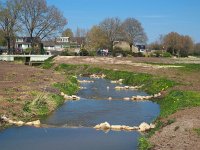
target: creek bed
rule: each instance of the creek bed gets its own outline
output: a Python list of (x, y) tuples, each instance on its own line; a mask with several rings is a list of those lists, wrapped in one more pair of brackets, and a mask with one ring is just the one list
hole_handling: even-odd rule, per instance
[[(150, 101), (140, 102), (128, 101), (124, 101), (123, 98), (138, 95), (148, 95), (144, 92), (136, 90), (129, 90), (117, 91), (113, 88), (118, 84), (112, 84), (109, 80), (101, 79), (97, 79), (81, 78), (81, 80), (94, 80), (94, 83), (82, 83), (81, 86), (86, 88), (79, 91), (78, 94), (82, 99), (78, 101), (68, 101), (49, 116), (46, 117), (42, 120), (43, 128), (23, 127), (15, 127), (4, 130), (0, 134), (0, 145), (2, 150), (18, 149), (23, 150), (30, 149), (36, 149), (40, 150), (46, 149), (51, 150), (55, 149), (60, 150), (64, 149), (77, 150), (86, 150), (90, 149), (101, 150), (99, 149), (109, 150), (113, 149), (118, 150), (132, 150), (137, 149), (137, 140), (140, 135), (137, 131), (131, 132), (119, 131), (121, 132), (111, 131), (105, 133), (102, 131), (97, 131), (91, 127), (95, 126), (95, 125), (106, 121), (114, 125), (122, 125), (137, 126), (143, 122), (151, 123), (159, 114), (159, 107), (157, 104)], [(113, 100), (108, 100), (108, 97), (112, 97)]]

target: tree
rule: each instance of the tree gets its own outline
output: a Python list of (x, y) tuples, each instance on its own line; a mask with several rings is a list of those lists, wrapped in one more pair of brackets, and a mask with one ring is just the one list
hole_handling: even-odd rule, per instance
[(64, 31), (62, 34), (62, 36), (72, 38), (73, 37), (73, 33), (71, 29), (69, 28), (68, 28), (65, 30)]
[(180, 43), (181, 45), (180, 41), (181, 37), (178, 33), (174, 32), (172, 32), (170, 33), (165, 36), (164, 37), (164, 46), (168, 52), (169, 52), (173, 55), (176, 55), (180, 48)]
[(200, 55), (200, 43), (196, 43), (194, 46), (194, 55)]
[(107, 37), (104, 32), (103, 32), (99, 26), (93, 26), (91, 30), (88, 33), (86, 37), (87, 41), (87, 47), (90, 49), (95, 49), (95, 50), (99, 48), (108, 47), (109, 43), (109, 41)]
[(120, 34), (121, 28), (121, 22), (119, 18), (107, 18), (101, 22), (99, 26), (100, 26), (100, 28), (105, 34), (109, 40), (111, 51), (113, 48), (113, 42), (119, 39), (120, 37), (119, 32)]
[(180, 42), (181, 46), (180, 49), (178, 53), (178, 55), (182, 56), (180, 57), (184, 57), (188, 56), (189, 53), (192, 53), (194, 47), (194, 43), (191, 37), (187, 35), (185, 36), (181, 36), (181, 44)]
[(36, 39), (40, 38), (41, 40), (45, 38), (51, 37), (54, 35), (58, 35), (56, 34), (61, 33), (64, 27), (67, 23), (66, 19), (64, 17), (58, 9), (54, 6), (47, 6), (46, 1), (47, 0), (22, 0), (22, 6), (23, 6), (20, 12), (20, 20), (26, 35), (28, 34), (31, 40), (31, 45), (33, 48)]
[(182, 35), (181, 35), (175, 32), (172, 32), (170, 33), (165, 36), (164, 37), (164, 45), (167, 51), (169, 52), (173, 55), (175, 55), (183, 57), (187, 56), (189, 52), (191, 52), (193, 48), (194, 44), (191, 37), (187, 35), (186, 36)]
[(1, 29), (0, 32), (0, 46), (6, 46), (6, 41), (4, 37), (4, 33)]
[[(15, 38), (15, 36), (17, 31), (19, 31), (20, 27), (18, 23), (18, 21), (19, 13), (21, 9), (20, 0), (7, 0), (4, 6), (2, 4), (0, 7), (0, 28), (2, 32), (2, 36), (3, 36), (7, 44), (7, 47), (10, 54), (11, 42), (13, 42)], [(14, 48), (14, 43), (13, 46)]]
[(139, 21), (133, 18), (127, 18), (122, 24), (122, 30), (123, 36), (126, 42), (127, 41), (129, 43), (130, 47), (130, 51), (132, 51), (132, 46), (135, 45), (137, 44), (135, 43), (146, 43), (147, 41), (147, 37), (141, 24)]

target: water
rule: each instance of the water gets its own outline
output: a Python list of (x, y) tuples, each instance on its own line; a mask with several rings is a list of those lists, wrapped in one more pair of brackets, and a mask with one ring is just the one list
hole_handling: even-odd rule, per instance
[[(115, 84), (111, 84), (110, 81), (102, 79), (95, 79), (94, 83), (81, 84), (83, 85), (80, 85), (87, 88), (79, 91), (78, 94), (82, 99), (79, 101), (68, 101), (55, 112), (41, 121), (45, 124), (45, 128), (23, 127), (15, 127), (4, 130), (0, 134), (0, 146), (2, 150), (20, 149), (21, 150), (33, 149), (42, 150), (46, 149), (66, 150), (66, 149), (73, 150), (84, 150), (93, 149), (98, 150), (102, 149), (107, 150), (132, 150), (137, 149), (137, 140), (140, 135), (138, 132), (125, 132), (123, 131), (119, 132), (109, 131), (107, 134), (102, 131), (97, 131), (91, 128), (97, 124), (107, 121), (111, 124), (116, 124), (134, 126), (138, 125), (142, 122), (147, 122), (149, 123), (159, 115), (159, 106), (151, 101), (141, 102), (123, 101), (123, 97), (130, 97), (136, 95), (148, 95), (141, 91), (118, 91), (114, 90)], [(111, 97), (115, 100), (106, 100)], [(82, 79), (88, 79), (87, 77)]]

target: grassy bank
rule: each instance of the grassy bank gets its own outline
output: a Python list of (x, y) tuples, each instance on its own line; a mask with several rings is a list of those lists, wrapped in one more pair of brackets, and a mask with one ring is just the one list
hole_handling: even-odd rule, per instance
[(26, 116), (42, 116), (47, 115), (56, 109), (56, 108), (64, 103), (64, 99), (61, 95), (60, 97), (60, 92), (63, 92), (69, 95), (75, 94), (78, 90), (79, 86), (76, 78), (72, 76), (67, 76), (65, 82), (63, 83), (54, 83), (52, 86), (52, 87), (57, 89), (57, 94), (54, 94), (46, 92), (34, 91), (30, 93), (33, 98), (33, 99), (29, 101), (24, 105), (23, 109), (26, 114)]
[(142, 87), (142, 91), (143, 90), (150, 94), (155, 94), (161, 91), (166, 90), (171, 87), (173, 87), (176, 83), (173, 81), (169, 80), (165, 78), (158, 77), (148, 74), (140, 73), (136, 73), (125, 71), (118, 71), (110, 70), (99, 68), (92, 67), (88, 65), (77, 65), (61, 64), (54, 69), (57, 71), (59, 71), (64, 72), (68, 74), (78, 75), (81, 74), (94, 74), (92, 73), (99, 74), (105, 74), (107, 79), (111, 80), (115, 80), (124, 79), (123, 82), (124, 84), (129, 85), (135, 85), (133, 86), (140, 85), (138, 86), (143, 85)]

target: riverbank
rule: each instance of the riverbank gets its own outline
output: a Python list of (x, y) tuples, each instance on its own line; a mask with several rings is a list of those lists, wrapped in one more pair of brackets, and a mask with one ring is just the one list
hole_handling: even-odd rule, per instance
[[(92, 69), (88, 72), (94, 73), (101, 72), (109, 74), (110, 73), (107, 77), (111, 79), (116, 79), (129, 77), (123, 81), (127, 84), (131, 83), (140, 85), (145, 83), (144, 90), (150, 93), (161, 90), (161, 86), (167, 87), (163, 91), (163, 97), (157, 101), (161, 107), (161, 112), (160, 117), (158, 117), (156, 121), (157, 125), (156, 129), (152, 130), (142, 138), (140, 140), (140, 149), (177, 149), (199, 149), (200, 145), (199, 135), (198, 133), (200, 126), (199, 122), (200, 102), (200, 93), (199, 95), (200, 87), (199, 83), (200, 79), (199, 76), (200, 70), (199, 59), (194, 60), (186, 59), (179, 59), (141, 58), (137, 58), (135, 61), (135, 58), (96, 58), (86, 57), (78, 59), (74, 59), (70, 57), (57, 57), (54, 62), (57, 66), (58, 71), (60, 69), (68, 70), (69, 72), (78, 74), (81, 70), (83, 72), (87, 70), (88, 66), (82, 64), (88, 64), (98, 68)], [(131, 78), (128, 74), (136, 75)], [(68, 64), (77, 64), (76, 66), (72, 65), (65, 65)], [(110, 71), (103, 70), (105, 69), (114, 70)], [(102, 67), (103, 69), (97, 69)], [(125, 72), (127, 71), (130, 73)]]
[[(38, 119), (43, 116), (49, 114), (56, 109), (56, 108), (64, 103), (64, 98), (59, 94), (63, 91), (68, 94), (74, 94), (78, 89), (78, 85), (77, 81), (73, 77), (61, 74), (55, 71), (48, 69), (44, 69), (37, 67), (26, 66), (22, 64), (14, 62), (15, 63), (5, 62), (0, 62), (0, 79), (1, 77), (0, 86), (0, 115), (4, 115), (14, 120), (19, 121), (19, 120), (27, 122), (28, 121), (32, 121)], [(8, 124), (0, 120), (0, 128), (5, 128)]]

